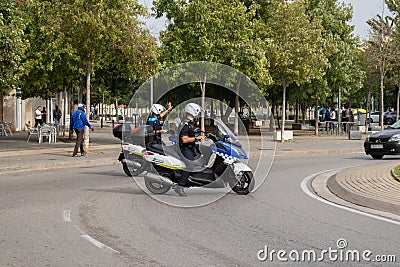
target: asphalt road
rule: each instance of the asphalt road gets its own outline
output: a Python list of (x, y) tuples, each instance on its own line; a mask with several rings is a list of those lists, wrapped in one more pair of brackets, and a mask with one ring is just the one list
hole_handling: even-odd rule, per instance
[[(335, 208), (319, 202), (304, 194), (300, 187), (301, 181), (308, 175), (329, 169), (372, 163), (371, 159), (363, 154), (352, 153), (347, 155), (313, 155), (276, 156), (270, 174), (262, 185), (253, 195), (241, 196), (231, 193), (211, 204), (195, 208), (181, 208), (168, 205), (149, 196), (140, 189), (131, 178), (125, 176), (119, 164), (71, 169), (58, 169), (32, 173), (0, 174), (0, 215), (1, 219), (0, 262), (2, 266), (133, 266), (141, 265), (152, 266), (274, 266), (280, 263), (276, 252), (263, 262), (257, 259), (265, 256), (264, 250), (267, 245), (269, 257), (272, 250), (284, 250), (288, 254), (280, 256), (289, 260), (283, 265), (310, 266), (309, 262), (301, 260), (301, 254), (305, 251), (315, 250), (317, 259), (325, 256), (318, 264), (324, 266), (365, 266), (367, 262), (346, 261), (346, 250), (357, 250), (361, 254), (367, 250), (372, 252), (368, 255), (372, 260), (377, 255), (398, 255), (400, 232), (398, 226)], [(189, 195), (186, 199), (202, 197), (213, 194), (212, 189), (188, 190)], [(331, 255), (335, 260), (330, 260), (328, 254), (322, 252), (331, 249), (340, 251)], [(336, 242), (342, 238), (340, 247), (346, 239), (347, 246), (340, 250)], [(171, 193), (163, 198), (184, 200)], [(301, 261), (290, 260), (289, 253), (294, 258), (297, 250)], [(371, 266), (382, 266), (382, 263), (370, 262)], [(386, 266), (394, 266), (398, 264), (392, 263)]]

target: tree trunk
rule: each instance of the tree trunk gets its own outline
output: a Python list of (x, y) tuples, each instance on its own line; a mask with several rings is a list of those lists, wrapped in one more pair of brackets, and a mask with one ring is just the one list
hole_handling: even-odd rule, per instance
[(239, 118), (238, 114), (239, 110), (239, 92), (241, 81), (241, 76), (240, 76), (238, 81), (237, 82), (235, 91), (235, 113), (234, 130), (234, 134), (238, 136), (239, 134)]
[[(86, 71), (87, 76), (86, 83), (86, 113), (87, 119), (89, 119), (90, 113), (90, 97), (91, 93), (90, 89), (91, 69), (91, 63), (90, 58), (87, 62)], [(89, 151), (89, 128), (85, 126), (84, 145), (86, 153), (90, 152)]]
[(380, 83), (380, 122), (381, 130), (383, 130), (384, 126), (383, 120), (384, 104), (384, 75), (382, 71), (381, 70)]
[(204, 133), (205, 131), (205, 114), (204, 110), (205, 108), (205, 103), (206, 87), (206, 83), (207, 73), (204, 74), (204, 78), (202, 81), (200, 75), (199, 76), (201, 92), (201, 105), (203, 110), (201, 112), (201, 129)]
[(283, 76), (282, 79), (283, 92), (282, 103), (282, 118), (281, 135), (281, 142), (284, 142), (284, 135), (286, 115), (286, 91), (287, 87), (286, 80)]
[(276, 119), (277, 117), (278, 129), (282, 128), (281, 127), (281, 126), (279, 118), (279, 113), (278, 106), (275, 106), (277, 116)]
[(224, 115), (224, 107), (223, 102), (220, 102), (220, 108), (219, 106), (220, 110), (220, 116), (222, 121), (226, 124), (227, 124), (227, 121), (225, 116)]
[(315, 114), (315, 135), (318, 136), (319, 134), (319, 112), (318, 114), (319, 101), (317, 97), (316, 102), (316, 111), (314, 112)]
[(398, 91), (396, 105), (396, 121), (400, 120), (399, 119), (399, 115), (400, 103), (400, 68), (399, 70), (398, 86)]
[[(74, 90), (73, 83), (71, 80), (71, 88), (69, 90), (68, 96), (68, 100), (70, 104), (69, 103), (69, 107), (70, 123), (71, 121), (72, 115), (74, 111)], [(69, 131), (69, 140), (72, 140), (73, 134), (73, 130), (71, 131)]]
[(116, 115), (116, 123), (119, 124), (119, 120), (118, 107), (119, 106), (118, 103), (118, 99), (116, 99), (114, 105), (115, 105)]

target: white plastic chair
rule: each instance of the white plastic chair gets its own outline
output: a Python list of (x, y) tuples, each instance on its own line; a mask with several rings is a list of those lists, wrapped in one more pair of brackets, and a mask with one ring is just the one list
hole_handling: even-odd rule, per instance
[(7, 133), (5, 129), (5, 122), (0, 122), (0, 125), (1, 135), (3, 135), (7, 136)]
[(28, 134), (27, 143), (29, 142), (31, 135), (39, 135), (39, 133), (38, 128), (32, 127), (27, 123), (25, 123), (26, 128), (27, 126)]
[(11, 130), (12, 121), (8, 122), (5, 122), (5, 130), (7, 131), (8, 130), (10, 135), (12, 136), (13, 134)]
[(43, 124), (39, 129), (39, 143), (42, 143), (43, 141), (43, 137), (48, 137), (48, 140), (49, 144), (53, 141), (54, 135), (53, 133), (54, 131), (52, 126), (48, 124)]

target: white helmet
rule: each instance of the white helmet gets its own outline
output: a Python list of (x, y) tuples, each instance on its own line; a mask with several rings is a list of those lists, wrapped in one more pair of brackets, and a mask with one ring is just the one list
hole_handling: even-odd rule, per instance
[(161, 112), (165, 111), (165, 107), (159, 104), (153, 104), (151, 108), (151, 112), (157, 115), (160, 115)]
[(185, 112), (193, 116), (193, 117), (197, 117), (202, 110), (203, 110), (201, 106), (195, 103), (188, 103), (185, 107)]

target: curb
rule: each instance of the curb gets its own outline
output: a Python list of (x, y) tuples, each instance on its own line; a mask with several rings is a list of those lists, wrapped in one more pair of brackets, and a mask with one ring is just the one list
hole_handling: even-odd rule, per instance
[(361, 206), (350, 202), (345, 199), (339, 197), (328, 189), (326, 185), (328, 179), (345, 169), (337, 170), (326, 171), (312, 176), (311, 177), (306, 186), (310, 189), (315, 196), (316, 199), (329, 205), (362, 215), (398, 225), (400, 225), (400, 216), (385, 211), (379, 210), (373, 208)]
[(364, 153), (364, 150), (362, 149), (344, 149), (340, 150), (310, 150), (290, 151), (281, 151), (277, 150), (275, 154), (277, 156), (288, 156), (292, 155), (292, 156), (296, 155), (315, 154), (329, 155), (330, 154), (347, 154)]
[(397, 176), (394, 171), (394, 167), (393, 170), (392, 168), (390, 172), (394, 179), (400, 182), (400, 177)]
[(20, 172), (41, 171), (51, 169), (55, 169), (71, 167), (90, 167), (102, 165), (113, 165), (118, 163), (118, 160), (114, 158), (108, 158), (96, 159), (86, 160), (70, 161), (47, 163), (31, 165), (17, 166), (13, 166), (4, 168), (0, 168), (0, 173), (2, 174)]
[(337, 179), (337, 175), (340, 171), (335, 174), (331, 176), (327, 179), (326, 186), (329, 191), (333, 194), (342, 199), (350, 203), (363, 207), (381, 211), (389, 213), (396, 215), (400, 215), (400, 206), (396, 204), (393, 204), (384, 200), (374, 199), (368, 198), (357, 194), (351, 191), (347, 190), (338, 183)]
[[(32, 155), (36, 155), (37, 153), (41, 153), (62, 152), (67, 152), (71, 151), (71, 154), (74, 148), (72, 147), (60, 147), (56, 148), (45, 148), (41, 149), (21, 150), (14, 150), (0, 151), (0, 158), (3, 157), (17, 156)], [(121, 145), (119, 144), (111, 144), (109, 145), (99, 145), (89, 146), (89, 151), (97, 151), (103, 149), (121, 149)]]

